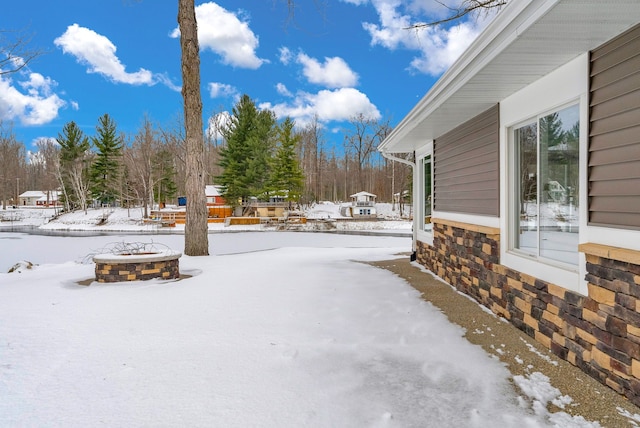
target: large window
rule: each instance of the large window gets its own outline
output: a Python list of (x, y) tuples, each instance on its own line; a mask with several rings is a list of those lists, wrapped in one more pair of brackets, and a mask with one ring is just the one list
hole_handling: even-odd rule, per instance
[(422, 160), (422, 171), (423, 185), (422, 192), (423, 196), (422, 201), (422, 213), (421, 217), (422, 219), (421, 228), (425, 231), (432, 231), (431, 215), (432, 215), (432, 155), (427, 155)]
[(513, 249), (539, 259), (546, 259), (573, 265), (578, 265), (578, 230), (579, 142), (579, 107), (578, 104), (535, 118), (528, 122), (512, 129), (515, 199), (515, 204), (512, 208), (516, 234), (513, 234)]

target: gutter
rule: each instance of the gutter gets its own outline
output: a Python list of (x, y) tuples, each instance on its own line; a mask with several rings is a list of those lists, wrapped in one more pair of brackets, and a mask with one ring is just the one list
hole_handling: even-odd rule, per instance
[(399, 162), (410, 166), (414, 169), (416, 165), (415, 162), (409, 161), (405, 159), (394, 156), (394, 155), (383, 150), (380, 150), (380, 152), (383, 156), (384, 157), (390, 160)]

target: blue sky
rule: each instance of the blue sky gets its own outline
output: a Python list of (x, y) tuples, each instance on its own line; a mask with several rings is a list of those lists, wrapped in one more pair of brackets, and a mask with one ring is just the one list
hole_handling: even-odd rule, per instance
[[(290, 116), (303, 126), (316, 114), (328, 140), (340, 143), (349, 119), (360, 113), (375, 119), (389, 120), (392, 126), (399, 122), (478, 33), (487, 20), (482, 17), (462, 21), (448, 28), (437, 27), (417, 32), (404, 29), (410, 24), (445, 16), (447, 10), (439, 3), (454, 3), (458, 0), (297, 0), (293, 19), (289, 14), (285, 0), (255, 0), (247, 1), (219, 0), (215, 2), (196, 2), (201, 54), (201, 76), (204, 122), (224, 111), (230, 111), (240, 95), (247, 93), (260, 107), (272, 109), (280, 118)], [(7, 4), (0, 16), (0, 30), (23, 30), (31, 36), (30, 47), (45, 50), (44, 54), (18, 73), (0, 76), (0, 119), (5, 127), (11, 125), (16, 136), (31, 152), (38, 138), (57, 137), (65, 123), (74, 120), (89, 136), (94, 135), (98, 118), (106, 112), (117, 122), (118, 130), (132, 136), (137, 131), (145, 115), (162, 127), (174, 128), (182, 114), (180, 50), (177, 28), (177, 0), (29, 0)]]

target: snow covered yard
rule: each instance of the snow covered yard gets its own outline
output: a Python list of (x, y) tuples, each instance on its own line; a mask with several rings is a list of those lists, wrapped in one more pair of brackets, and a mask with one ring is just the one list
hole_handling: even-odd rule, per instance
[[(358, 262), (389, 259), (410, 249), (410, 238), (354, 236), (279, 232), (212, 234), (210, 257), (182, 257), (180, 271), (192, 277), (174, 282), (157, 281), (83, 286), (77, 282), (93, 278), (93, 264), (76, 263), (86, 255), (124, 237), (50, 237), (1, 232), (0, 260), (5, 264), (25, 254), (37, 267), (0, 276), (0, 418), (6, 426), (106, 426), (343, 427), (471, 427), (554, 426), (559, 417), (530, 407), (509, 382), (509, 373), (501, 363), (462, 338), (462, 329), (449, 323), (444, 315), (423, 300), (405, 281), (387, 271)], [(177, 235), (155, 235), (152, 240), (178, 250), (184, 237)], [(563, 414), (564, 426), (600, 426)], [(549, 385), (533, 383), (529, 395), (534, 396)], [(151, 238), (126, 236), (128, 240)]]

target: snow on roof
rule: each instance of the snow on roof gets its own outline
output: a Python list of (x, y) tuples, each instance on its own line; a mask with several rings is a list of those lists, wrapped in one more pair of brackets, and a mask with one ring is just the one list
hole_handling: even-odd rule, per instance
[(49, 201), (49, 202), (53, 201), (57, 201), (59, 196), (59, 192), (50, 192), (48, 198), (46, 194), (45, 194), (38, 199), (38, 201), (46, 202)]
[(364, 196), (377, 197), (377, 195), (364, 191), (362, 191), (355, 194), (349, 196), (351, 197), (354, 198), (361, 196)]
[(33, 191), (26, 191), (19, 195), (19, 197), (26, 198), (39, 198), (43, 196), (47, 197), (46, 196), (46, 193), (41, 191), (37, 191), (31, 190)]
[(206, 185), (205, 188), (205, 193), (207, 197), (221, 196), (219, 191), (219, 187), (221, 186), (213, 185)]

